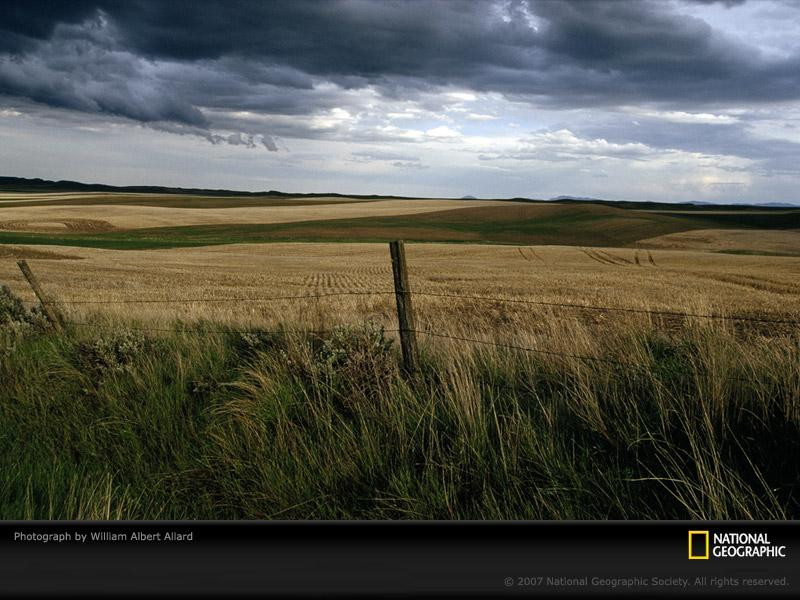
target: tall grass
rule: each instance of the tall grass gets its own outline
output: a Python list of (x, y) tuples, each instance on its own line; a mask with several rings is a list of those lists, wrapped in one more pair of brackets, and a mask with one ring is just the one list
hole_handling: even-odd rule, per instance
[[(95, 315), (88, 326), (71, 326), (63, 336), (50, 333), (32, 316), (0, 312), (0, 518), (86, 519), (302, 519), (781, 519), (800, 515), (800, 348), (797, 335), (742, 334), (721, 325), (689, 321), (667, 332), (645, 319), (625, 321), (599, 335), (580, 323), (544, 317), (539, 331), (494, 340), (605, 359), (596, 361), (421, 337), (421, 371), (412, 379), (400, 377), (397, 346), (374, 324), (337, 328), (325, 335), (304, 334), (286, 325), (281, 332), (238, 332), (214, 323), (174, 323), (163, 332), (139, 332), (135, 322)], [(439, 328), (463, 334), (453, 323), (439, 323)]]

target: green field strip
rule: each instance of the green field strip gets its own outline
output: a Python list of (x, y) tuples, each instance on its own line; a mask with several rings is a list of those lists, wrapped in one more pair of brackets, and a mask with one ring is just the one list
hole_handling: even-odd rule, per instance
[(187, 247), (242, 243), (288, 242), (382, 242), (394, 239), (404, 239), (411, 242), (453, 242), (540, 245), (625, 246), (650, 237), (703, 228), (734, 228), (789, 229), (800, 226), (800, 212), (780, 215), (735, 215), (725, 214), (681, 216), (638, 212), (623, 209), (584, 205), (519, 205), (504, 207), (475, 207), (405, 215), (296, 222), (275, 224), (225, 224), (148, 228), (97, 233), (32, 233), (0, 230), (0, 244), (42, 244), (115, 249), (145, 249)]

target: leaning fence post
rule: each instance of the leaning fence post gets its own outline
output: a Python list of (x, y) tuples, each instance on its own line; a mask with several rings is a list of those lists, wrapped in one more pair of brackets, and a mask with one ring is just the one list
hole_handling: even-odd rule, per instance
[(407, 374), (413, 374), (417, 369), (416, 323), (412, 304), (411, 291), (408, 280), (407, 266), (403, 241), (394, 241), (389, 243), (393, 270), (395, 294), (396, 298), (400, 337), (404, 369)]
[(46, 297), (38, 281), (25, 260), (20, 260), (16, 262), (18, 266), (30, 285), (39, 301), (48, 320), (56, 331), (62, 332), (64, 320), (63, 316), (53, 302)]

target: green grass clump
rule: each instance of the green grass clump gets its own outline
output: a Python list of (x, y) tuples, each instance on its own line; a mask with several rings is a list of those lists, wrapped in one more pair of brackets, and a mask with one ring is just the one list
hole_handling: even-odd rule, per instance
[[(740, 339), (724, 328), (692, 326), (668, 334), (640, 327), (596, 341), (598, 355), (637, 366), (482, 347), (423, 344), (419, 376), (401, 378), (396, 347), (375, 324), (338, 329), (328, 334), (304, 334), (287, 327), (277, 332), (229, 331), (220, 325), (175, 323), (170, 331), (149, 334), (96, 316), (89, 327), (70, 327), (63, 336), (35, 326), (20, 332), (0, 324), (0, 517), (7, 519), (674, 519), (792, 518), (799, 516), (800, 448), (800, 348), (797, 337)], [(25, 309), (9, 305), (18, 319), (26, 319)]]

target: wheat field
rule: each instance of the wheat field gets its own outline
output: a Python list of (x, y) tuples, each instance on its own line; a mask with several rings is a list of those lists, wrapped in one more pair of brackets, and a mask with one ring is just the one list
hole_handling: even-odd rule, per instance
[[(595, 356), (603, 352), (602, 339), (641, 330), (679, 332), (697, 324), (737, 335), (792, 336), (795, 325), (759, 321), (800, 321), (800, 258), (785, 256), (736, 255), (701, 251), (587, 247), (409, 243), (406, 248), (417, 326), (428, 344), (453, 352), (464, 351), (465, 341), (511, 345), (542, 351)], [(386, 329), (390, 338), (396, 338), (398, 325), (388, 245), (379, 243), (269, 243), (152, 250), (116, 250), (54, 246), (5, 246), (5, 257), (0, 257), (0, 281), (33, 307), (36, 299), (14, 260), (27, 258), (45, 290), (56, 301), (69, 320), (93, 330), (114, 329), (123, 324), (157, 332), (181, 323), (206, 323), (245, 330), (291, 327), (296, 330), (328, 331), (335, 327), (372, 322)]]
[[(148, 319), (199, 318), (263, 325), (280, 320), (303, 322), (322, 311), (338, 322), (371, 317), (390, 323), (393, 318), (392, 275), (387, 245), (381, 244), (274, 243), (233, 245), (183, 249), (128, 251), (44, 246), (6, 247), (6, 257), (0, 257), (0, 279), (26, 300), (35, 300), (14, 261), (28, 256), (44, 288), (72, 314), (100, 311)], [(543, 246), (522, 247), (454, 244), (407, 244), (412, 289), (417, 292), (533, 300), (539, 302), (750, 316), (778, 315), (788, 319), (800, 314), (800, 258), (717, 254), (704, 252)], [(414, 299), (421, 319), (463, 315), (463, 309), (478, 315), (495, 315), (500, 328), (504, 319), (541, 313), (543, 307), (421, 296)], [(244, 301), (249, 298), (334, 294), (357, 291), (357, 296), (335, 296), (310, 300)], [(132, 299), (176, 301), (171, 303), (123, 303)], [(598, 310), (590, 315), (596, 319), (611, 318), (612, 314)], [(85, 301), (110, 301), (110, 304), (68, 304)], [(225, 303), (224, 298), (246, 299)]]

